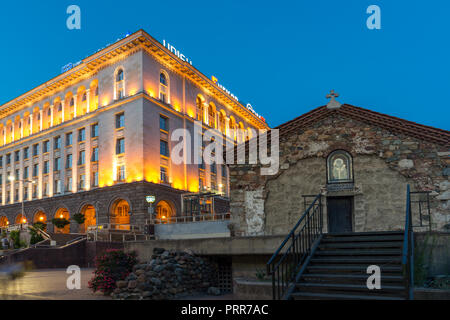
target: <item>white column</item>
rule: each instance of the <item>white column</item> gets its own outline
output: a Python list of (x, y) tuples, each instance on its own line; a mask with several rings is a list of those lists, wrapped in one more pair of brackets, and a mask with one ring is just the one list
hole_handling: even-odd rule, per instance
[(62, 118), (61, 122), (62, 124), (65, 120), (65, 100), (62, 100), (61, 102), (62, 114)]
[(40, 128), (39, 126), (39, 131), (42, 131), (43, 125), (43, 110), (41, 110), (43, 109), (39, 110), (40, 120), (40, 124), (39, 122)]
[(90, 89), (87, 89), (86, 92), (87, 107), (86, 110), (87, 110), (86, 113), (89, 113), (90, 111)]
[(72, 98), (74, 98), (74, 118), (78, 117), (77, 116), (77, 95), (76, 95)]
[(54, 114), (54, 105), (52, 105), (50, 106), (51, 114), (51, 121), (50, 121), (51, 123), (51, 127), (53, 127), (54, 119), (53, 120)]
[(20, 135), (22, 139), (24, 135), (24, 122), (23, 117), (20, 121), (20, 126), (21, 128)]
[(32, 135), (33, 131), (33, 113), (29, 115), (30, 119), (30, 124), (29, 131), (29, 135)]
[(15, 133), (14, 135), (15, 131), (15, 122), (13, 122), (12, 125), (12, 137), (11, 141), (14, 142), (15, 138)]

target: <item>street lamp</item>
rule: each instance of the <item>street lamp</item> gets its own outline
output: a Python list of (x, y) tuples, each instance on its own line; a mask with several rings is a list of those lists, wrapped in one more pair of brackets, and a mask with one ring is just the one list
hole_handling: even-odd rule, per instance
[[(34, 184), (35, 182), (34, 180), (18, 179), (17, 180), (17, 181), (22, 182), (22, 202), (21, 200), (22, 214), (23, 219), (22, 222), (25, 223), (26, 223), (26, 221), (24, 211), (24, 187), (25, 183), (29, 183)], [(8, 178), (9, 181), (13, 183), (16, 179), (15, 176), (10, 175)]]

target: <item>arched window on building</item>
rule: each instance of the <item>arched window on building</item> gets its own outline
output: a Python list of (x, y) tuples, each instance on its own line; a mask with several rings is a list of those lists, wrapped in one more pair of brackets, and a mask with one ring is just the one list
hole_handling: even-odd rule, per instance
[(225, 114), (224, 116), (223, 112), (219, 112), (219, 129), (222, 134), (226, 134), (226, 123)]
[(353, 182), (353, 168), (352, 159), (351, 155), (347, 152), (343, 150), (336, 150), (329, 155), (327, 159), (327, 177), (328, 183), (346, 183)]
[(115, 78), (115, 98), (116, 100), (121, 99), (125, 96), (125, 87), (124, 72), (122, 68), (121, 68), (117, 70)]
[(213, 103), (210, 103), (209, 107), (208, 108), (208, 123), (210, 127), (215, 128), (216, 128), (216, 109)]
[(198, 96), (197, 96), (196, 100), (197, 116), (197, 120), (203, 122), (204, 120), (204, 100), (200, 95)]
[(163, 71), (161, 71), (160, 75), (159, 94), (159, 98), (162, 102), (166, 103), (170, 103), (169, 96), (169, 79), (167, 74)]

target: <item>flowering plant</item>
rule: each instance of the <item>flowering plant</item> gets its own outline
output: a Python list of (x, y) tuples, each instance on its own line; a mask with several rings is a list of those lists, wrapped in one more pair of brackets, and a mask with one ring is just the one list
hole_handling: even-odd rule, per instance
[(96, 268), (94, 272), (94, 277), (89, 282), (89, 288), (95, 292), (99, 291), (109, 295), (116, 287), (116, 282), (120, 280), (124, 280), (132, 270), (133, 266), (137, 263), (136, 252), (125, 253), (124, 251), (115, 249), (109, 249), (103, 254), (96, 257)]

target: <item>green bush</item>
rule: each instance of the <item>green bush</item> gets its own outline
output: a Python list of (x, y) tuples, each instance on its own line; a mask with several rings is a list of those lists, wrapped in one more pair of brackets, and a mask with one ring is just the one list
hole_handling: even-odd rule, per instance
[(24, 247), (26, 247), (26, 244), (22, 241), (20, 239), (20, 230), (14, 230), (10, 232), (10, 238), (13, 240), (14, 248), (17, 249)]
[(75, 221), (80, 225), (84, 223), (86, 219), (85, 215), (82, 213), (76, 213), (78, 214), (74, 214), (71, 219)]
[(41, 222), (37, 222), (33, 224), (33, 227), (35, 228), (30, 228), (31, 239), (30, 240), (30, 245), (31, 245), (35, 244), (44, 240), (43, 236), (35, 230), (37, 229), (44, 230), (46, 226), (47, 225)]
[(137, 263), (137, 256), (135, 252), (127, 253), (121, 250), (109, 249), (102, 255), (96, 257), (96, 269), (94, 272), (94, 276), (89, 282), (89, 288), (95, 292), (99, 291), (109, 295), (116, 287), (116, 282), (120, 280), (124, 280), (132, 270), (133, 266)]
[(64, 218), (53, 218), (52, 221), (53, 225), (60, 229), (63, 229), (66, 225), (70, 224), (70, 221)]

